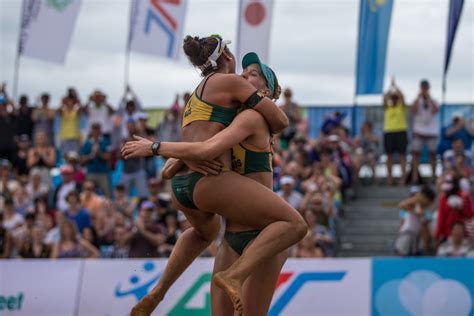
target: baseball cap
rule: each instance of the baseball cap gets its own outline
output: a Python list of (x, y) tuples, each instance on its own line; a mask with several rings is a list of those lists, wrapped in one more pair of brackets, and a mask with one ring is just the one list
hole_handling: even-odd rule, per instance
[(275, 88), (276, 77), (274, 73), (270, 67), (265, 64), (262, 63), (258, 55), (254, 52), (250, 52), (245, 55), (242, 60), (242, 65), (243, 69), (247, 68), (250, 65), (254, 64), (258, 64), (272, 94), (272, 97), (275, 93)]
[(79, 160), (79, 154), (75, 151), (69, 151), (68, 153), (67, 151), (66, 158), (68, 159)]
[(288, 185), (288, 184), (292, 185), (294, 184), (294, 180), (293, 177), (289, 176), (283, 176), (280, 180), (280, 185)]
[(412, 195), (419, 193), (421, 190), (422, 189), (418, 186), (411, 186), (409, 190), (409, 194)]

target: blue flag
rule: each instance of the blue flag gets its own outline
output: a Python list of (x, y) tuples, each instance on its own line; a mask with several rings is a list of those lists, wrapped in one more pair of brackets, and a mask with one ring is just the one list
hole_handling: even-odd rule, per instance
[(367, 94), (381, 94), (383, 90), (385, 67), (386, 54), (392, 9), (393, 5), (393, 0), (360, 0), (359, 34), (358, 45), (356, 88), (356, 95)]
[(449, 65), (451, 55), (454, 41), (458, 25), (461, 15), (463, 7), (464, 0), (450, 0), (449, 8), (448, 23), (447, 43), (446, 47), (444, 68), (443, 85), (443, 90), (444, 92), (446, 87), (445, 83), (446, 75)]

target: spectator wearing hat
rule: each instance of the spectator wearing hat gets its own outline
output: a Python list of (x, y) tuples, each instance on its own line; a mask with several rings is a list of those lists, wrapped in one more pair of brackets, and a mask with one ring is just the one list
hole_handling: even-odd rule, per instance
[(69, 165), (64, 165), (61, 169), (62, 182), (55, 190), (53, 197), (54, 206), (61, 211), (66, 211), (69, 207), (69, 206), (66, 200), (67, 195), (72, 191), (80, 192), (81, 188), (80, 184), (74, 181), (74, 171), (73, 167)]
[(281, 133), (281, 138), (286, 144), (282, 147), (288, 148), (289, 143), (295, 136), (297, 132), (297, 125), (301, 120), (301, 116), (299, 110), (299, 106), (293, 101), (292, 96), (293, 98), (293, 93), (290, 88), (286, 88), (283, 93), (284, 99), (284, 103), (280, 106), (287, 116), (289, 120), (289, 124), (287, 128)]
[(445, 132), (448, 138), (451, 142), (457, 139), (462, 139), (464, 144), (464, 148), (468, 150), (471, 148), (472, 143), (474, 136), (474, 130), (471, 130), (466, 124), (462, 112), (455, 112), (452, 117), (452, 122), (447, 128)]
[(60, 151), (64, 154), (70, 151), (74, 151), (78, 152), (80, 148), (80, 115), (86, 111), (81, 105), (77, 91), (73, 88), (69, 88), (66, 96), (62, 100), (62, 104), (58, 111), (58, 113), (61, 119), (60, 124), (59, 136), (60, 144)]
[(138, 218), (131, 229), (123, 238), (122, 243), (129, 245), (129, 258), (159, 257), (158, 248), (165, 242), (166, 238), (164, 234), (164, 230), (161, 225), (154, 223), (153, 216), (155, 209), (154, 203), (147, 201), (143, 201), (140, 207)]
[[(134, 186), (136, 190), (139, 197), (146, 197), (148, 194), (146, 183), (145, 158), (133, 158), (131, 159), (123, 159), (123, 171), (121, 176), (120, 183), (124, 185), (128, 193), (131, 191), (132, 186)], [(135, 139), (133, 137), (137, 132), (135, 120), (132, 119), (131, 118), (127, 124), (128, 136), (123, 142)]]
[(70, 166), (73, 167), (74, 173), (74, 181), (82, 185), (84, 182), (86, 178), (86, 174), (85, 170), (81, 167), (80, 160), (80, 156), (78, 152), (71, 151), (65, 154), (65, 163)]
[(396, 85), (393, 79), (389, 91), (384, 94), (383, 102), (384, 112), (384, 147), (387, 158), (387, 182), (390, 186), (393, 181), (392, 175), (393, 157), (394, 154), (398, 154), (401, 170), (400, 184), (405, 183), (406, 167), (406, 153), (408, 140), (407, 139), (407, 128), (406, 107), (403, 93), (401, 91)]
[(104, 93), (99, 90), (95, 90), (90, 96), (87, 104), (86, 105), (86, 109), (88, 117), (89, 129), (90, 131), (94, 124), (99, 124), (101, 127), (102, 133), (104, 137), (110, 139), (113, 128), (112, 121), (112, 116), (115, 112), (113, 108), (107, 103), (107, 97)]
[(68, 202), (69, 206), (65, 213), (66, 218), (72, 220), (76, 224), (78, 229), (81, 234), (86, 227), (92, 227), (92, 219), (89, 211), (84, 208), (81, 203), (79, 193), (75, 191), (72, 191), (67, 194), (66, 201)]
[(415, 184), (419, 182), (418, 166), (423, 146), (427, 147), (429, 151), (430, 162), (432, 171), (432, 179), (434, 180), (436, 176), (436, 150), (439, 134), (439, 124), (436, 115), (439, 111), (439, 105), (437, 101), (432, 98), (429, 92), (430, 86), (429, 82), (426, 80), (422, 80), (420, 84), (420, 91), (411, 108), (413, 119), (412, 154), (412, 174), (411, 181)]
[(303, 197), (301, 193), (297, 192), (295, 189), (295, 181), (293, 177), (289, 176), (283, 176), (280, 180), (280, 185), (281, 189), (276, 193), (280, 196), (286, 201), (294, 208), (298, 210), (302, 201)]
[(40, 97), (36, 108), (33, 109), (32, 115), (32, 119), (34, 123), (33, 138), (31, 139), (36, 139), (36, 134), (40, 131), (44, 132), (47, 136), (48, 144), (54, 146), (54, 142), (55, 138), (54, 133), (54, 125), (55, 111), (49, 108), (50, 99), (50, 95), (47, 93), (43, 93)]
[(33, 108), (29, 104), (28, 96), (22, 95), (19, 100), (19, 107), (15, 114), (17, 115), (16, 124), (17, 124), (16, 129), (16, 133), (18, 136), (24, 134), (28, 135), (29, 139), (33, 138), (32, 137), (32, 133), (34, 128), (34, 121), (32, 120), (32, 116)]
[(40, 131), (36, 134), (36, 138), (34, 146), (28, 151), (28, 157), (27, 164), (30, 170), (37, 170), (41, 175), (41, 179), (43, 183), (49, 186), (51, 185), (51, 178), (50, 174), (51, 168), (55, 167), (56, 159), (56, 151), (54, 147), (48, 144), (47, 136), (45, 132)]
[[(16, 117), (12, 113), (8, 111), (8, 98), (1, 94), (0, 101), (0, 158), (8, 159), (10, 162), (14, 159), (16, 148), (15, 140), (16, 130), (17, 125), (16, 122)], [(4, 84), (1, 89), (4, 90)]]
[(0, 213), (0, 259), (6, 259), (10, 258), (12, 252), (13, 246), (13, 239), (10, 233), (7, 229), (4, 228), (3, 221), (4, 214)]
[(88, 180), (94, 181), (102, 191), (106, 197), (110, 197), (111, 193), (109, 173), (110, 172), (109, 163), (111, 155), (110, 141), (102, 135), (101, 126), (98, 122), (91, 125), (91, 134), (84, 144), (80, 152), (81, 157), (80, 160), (82, 165), (86, 166), (87, 172), (86, 176)]

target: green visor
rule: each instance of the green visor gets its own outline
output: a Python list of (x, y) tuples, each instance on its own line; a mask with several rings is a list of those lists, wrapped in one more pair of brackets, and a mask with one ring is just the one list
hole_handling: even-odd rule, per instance
[(260, 59), (256, 53), (252, 52), (250, 52), (245, 55), (242, 60), (242, 68), (244, 69), (253, 64), (258, 64), (270, 90), (272, 92), (272, 96), (274, 95), (275, 91), (275, 77), (274, 73), (269, 66), (268, 66), (260, 61)]

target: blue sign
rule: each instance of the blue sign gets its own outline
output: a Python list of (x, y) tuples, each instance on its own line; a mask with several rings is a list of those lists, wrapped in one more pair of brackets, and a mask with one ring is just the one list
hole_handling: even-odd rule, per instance
[(384, 80), (386, 54), (390, 24), (393, 0), (360, 0), (358, 49), (356, 83), (356, 95), (371, 94), (378, 94), (382, 93)]
[(439, 258), (433, 259), (373, 259), (372, 316), (412, 316), (421, 315), (444, 316), (469, 316), (474, 315), (474, 259), (457, 259), (451, 258), (443, 259)]

